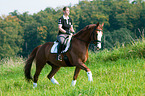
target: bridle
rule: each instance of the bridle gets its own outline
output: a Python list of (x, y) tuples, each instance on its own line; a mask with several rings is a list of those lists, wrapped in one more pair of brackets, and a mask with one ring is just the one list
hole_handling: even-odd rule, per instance
[[(98, 40), (95, 40), (95, 30), (97, 30), (97, 31), (102, 31), (102, 30), (96, 29), (97, 27), (96, 25), (92, 32), (91, 32), (91, 34), (89, 38), (91, 38), (91, 36), (93, 35), (93, 40), (90, 41), (83, 40), (77, 37), (73, 37), (79, 40), (88, 43), (100, 42), (101, 43), (101, 41)], [(96, 34), (97, 35), (97, 34)], [(97, 36), (96, 37), (97, 37)]]
[[(96, 25), (93, 31), (90, 36), (90, 39), (93, 34), (93, 40), (90, 41), (90, 43), (98, 42), (102, 42), (98, 40), (94, 40), (96, 39), (94, 38), (98, 36), (95, 36), (95, 30), (99, 31), (103, 31), (95, 28), (97, 28), (97, 27)], [(97, 35), (97, 34), (96, 33), (96, 35)]]

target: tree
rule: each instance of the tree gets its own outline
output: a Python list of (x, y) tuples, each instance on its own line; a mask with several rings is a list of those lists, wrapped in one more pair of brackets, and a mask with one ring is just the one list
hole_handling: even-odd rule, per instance
[(124, 45), (129, 43), (133, 43), (132, 42), (134, 39), (133, 40), (134, 36), (133, 38), (134, 35), (131, 31), (125, 28), (122, 28), (118, 30), (114, 30), (113, 32), (109, 32), (109, 31), (104, 34), (105, 39), (103, 48), (112, 49), (114, 47), (119, 45), (117, 44), (121, 45), (119, 44), (124, 44)]
[(17, 55), (18, 53), (22, 51), (21, 45), (22, 45), (23, 40), (22, 35), (23, 37), (23, 32), (22, 28), (18, 22), (19, 20), (16, 16), (12, 16), (10, 15), (6, 17), (2, 17), (5, 19), (1, 19), (0, 22), (0, 45), (1, 43), (0, 50), (0, 58), (8, 57)]

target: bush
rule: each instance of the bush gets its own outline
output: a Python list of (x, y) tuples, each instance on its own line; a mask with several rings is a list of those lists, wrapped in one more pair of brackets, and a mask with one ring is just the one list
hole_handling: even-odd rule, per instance
[(95, 54), (91, 56), (94, 56), (90, 58), (95, 58), (99, 60), (102, 59), (104, 61), (109, 61), (107, 60), (115, 61), (119, 59), (123, 59), (134, 58), (139, 58), (137, 57), (141, 58), (145, 58), (145, 42), (143, 39), (142, 41), (134, 42), (136, 43), (129, 44), (125, 46), (117, 47), (119, 48), (114, 47), (114, 49), (109, 51), (109, 50), (106, 49), (102, 51), (94, 53), (93, 52), (89, 52), (89, 54)]

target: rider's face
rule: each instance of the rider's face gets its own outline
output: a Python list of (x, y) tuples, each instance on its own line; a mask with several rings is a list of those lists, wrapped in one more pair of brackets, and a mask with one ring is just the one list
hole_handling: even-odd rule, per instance
[(64, 11), (63, 11), (65, 15), (67, 15), (68, 16), (70, 12), (69, 8), (65, 8), (67, 9)]

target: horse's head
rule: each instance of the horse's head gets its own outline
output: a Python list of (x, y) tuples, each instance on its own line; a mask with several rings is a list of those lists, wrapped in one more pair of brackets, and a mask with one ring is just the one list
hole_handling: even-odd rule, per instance
[(103, 28), (104, 24), (103, 22), (100, 26), (99, 21), (94, 27), (93, 32), (91, 34), (92, 41), (93, 43), (97, 43), (97, 49), (98, 51), (101, 47), (101, 38), (103, 34)]
[(96, 24), (94, 24), (88, 25), (84, 28), (74, 35), (74, 39), (75, 38), (79, 40), (87, 43), (88, 45), (90, 42), (97, 43), (97, 50), (101, 48), (101, 38), (103, 34), (103, 31), (102, 33), (104, 24), (105, 23), (99, 24), (99, 22)]

